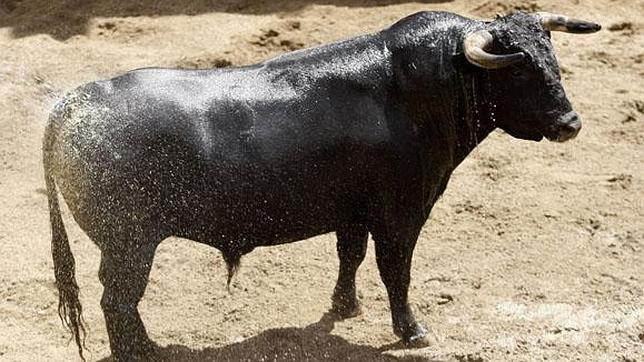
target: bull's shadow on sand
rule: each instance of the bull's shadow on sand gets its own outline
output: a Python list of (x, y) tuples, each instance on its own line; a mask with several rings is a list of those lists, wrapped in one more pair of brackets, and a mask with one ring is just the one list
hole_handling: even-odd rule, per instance
[[(206, 13), (217, 12), (259, 15), (298, 11), (310, 5), (325, 5), (355, 7), (373, 7), (412, 2), (408, 0), (213, 0), (141, 0), (137, 1), (121, 0), (108, 1), (100, 0), (0, 0), (0, 28), (11, 27), (11, 34), (17, 38), (37, 34), (48, 34), (61, 41), (76, 35), (88, 33), (91, 18), (99, 17), (150, 17), (180, 15), (197, 15)], [(425, 4), (450, 2), (454, 0), (415, 0)]]
[[(221, 347), (206, 348), (199, 350), (179, 345), (171, 345), (159, 348), (158, 353), (150, 358), (151, 361), (184, 362), (209, 361), (379, 361), (403, 361), (407, 362), (420, 361), (427, 361), (427, 359), (416, 356), (395, 357), (384, 353), (388, 350), (402, 348), (400, 343), (390, 344), (378, 348), (350, 343), (341, 337), (330, 334), (338, 317), (331, 312), (326, 312), (319, 321), (303, 328), (294, 327), (270, 329), (241, 342)], [(112, 361), (112, 357), (108, 357), (99, 362), (105, 362)]]

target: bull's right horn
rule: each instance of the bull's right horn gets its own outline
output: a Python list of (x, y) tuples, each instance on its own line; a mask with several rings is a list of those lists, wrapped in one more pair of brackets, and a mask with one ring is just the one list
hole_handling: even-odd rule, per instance
[(601, 25), (596, 23), (575, 19), (562, 15), (545, 12), (538, 12), (535, 14), (539, 17), (543, 27), (550, 31), (557, 31), (581, 34), (598, 32), (601, 28)]
[(523, 60), (526, 55), (522, 52), (501, 55), (489, 53), (486, 51), (493, 43), (494, 39), (490, 32), (484, 30), (480, 30), (466, 36), (464, 40), (464, 53), (468, 61), (474, 65), (487, 69), (496, 69), (505, 67)]

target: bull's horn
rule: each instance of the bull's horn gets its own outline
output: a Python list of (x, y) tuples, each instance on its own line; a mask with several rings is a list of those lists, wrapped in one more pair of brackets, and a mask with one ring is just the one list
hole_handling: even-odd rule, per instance
[(544, 28), (550, 31), (557, 31), (582, 34), (585, 33), (593, 33), (598, 31), (601, 29), (601, 25), (596, 23), (575, 19), (562, 15), (545, 12), (538, 12), (535, 14), (539, 17)]
[(464, 52), (466, 57), (469, 62), (477, 66), (487, 69), (496, 69), (505, 67), (523, 60), (525, 56), (523, 52), (501, 55), (488, 53), (485, 49), (489, 48), (493, 43), (494, 40), (492, 35), (486, 30), (480, 30), (466, 36), (464, 40)]

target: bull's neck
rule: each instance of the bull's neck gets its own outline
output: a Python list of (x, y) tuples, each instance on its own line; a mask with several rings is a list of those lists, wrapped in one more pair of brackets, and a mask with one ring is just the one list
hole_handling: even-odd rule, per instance
[[(450, 76), (438, 78), (436, 83), (429, 91), (424, 89), (425, 99), (416, 103), (410, 113), (414, 119), (415, 123), (419, 124), (431, 152), (440, 153), (442, 159), (448, 159), (453, 169), (459, 165), (471, 151), (487, 137), (496, 127), (494, 94), (487, 71), (466, 66), (467, 71), (454, 70)], [(411, 90), (418, 95), (422, 90)]]
[(460, 164), (468, 154), (492, 132), (496, 127), (496, 104), (494, 98), (494, 93), (488, 71), (480, 69), (475, 69), (474, 71), (466, 72), (456, 72), (455, 79), (454, 92), (455, 96), (451, 104), (452, 112), (456, 124), (455, 157), (456, 164)]

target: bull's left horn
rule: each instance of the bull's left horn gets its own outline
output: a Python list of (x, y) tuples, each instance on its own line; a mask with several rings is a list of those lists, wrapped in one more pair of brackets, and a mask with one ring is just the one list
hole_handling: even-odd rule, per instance
[(487, 48), (491, 47), (494, 41), (492, 34), (485, 30), (480, 30), (466, 36), (464, 40), (464, 50), (465, 56), (469, 62), (477, 66), (487, 69), (496, 69), (505, 67), (523, 60), (525, 56), (523, 52), (519, 52), (510, 54), (493, 54), (486, 51)]
[(544, 28), (550, 31), (557, 31), (582, 34), (589, 33), (593, 33), (598, 31), (601, 29), (601, 25), (596, 23), (575, 19), (562, 15), (545, 12), (538, 12), (535, 14), (539, 17)]

